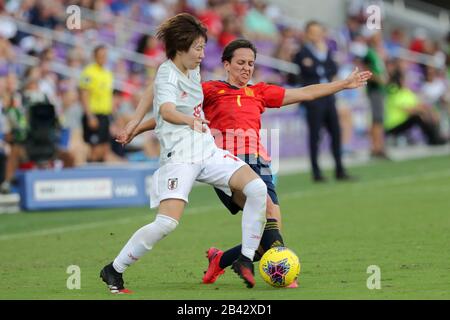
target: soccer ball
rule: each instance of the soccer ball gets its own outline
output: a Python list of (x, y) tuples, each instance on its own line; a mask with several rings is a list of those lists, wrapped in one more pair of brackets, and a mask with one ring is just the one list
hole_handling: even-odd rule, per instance
[(293, 251), (285, 247), (274, 247), (265, 252), (260, 261), (259, 268), (260, 274), (264, 280), (266, 282), (272, 286), (277, 287), (285, 287), (294, 282), (299, 275), (301, 267), (300, 264), (299, 259)]

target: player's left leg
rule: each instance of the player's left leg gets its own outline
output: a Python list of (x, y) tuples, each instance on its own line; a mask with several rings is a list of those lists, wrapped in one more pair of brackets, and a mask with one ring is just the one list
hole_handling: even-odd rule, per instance
[[(259, 161), (257, 165), (253, 164), (251, 166), (254, 171), (259, 174), (267, 186), (268, 192), (266, 214), (267, 221), (265, 226), (260, 245), (253, 260), (257, 262), (266, 251), (273, 247), (280, 246), (284, 246), (284, 242), (280, 232), (281, 228), (281, 212), (278, 199), (269, 164), (262, 163)], [(225, 251), (212, 247), (206, 252), (209, 265), (203, 276), (203, 283), (208, 284), (214, 283), (220, 275), (222, 275), (227, 267), (231, 266), (233, 262), (239, 257), (241, 250), (241, 245), (238, 245)], [(216, 189), (216, 192), (223, 203), (230, 211), (232, 214), (236, 214), (239, 210), (243, 208), (246, 200), (245, 195), (241, 192), (233, 192), (232, 198), (228, 196), (222, 191)]]
[[(208, 258), (208, 267), (203, 276), (203, 283), (208, 284), (215, 283), (218, 278), (224, 273), (226, 268), (232, 265), (232, 264), (239, 256), (241, 252), (241, 246), (240, 244), (236, 246), (225, 251), (226, 252), (214, 247), (209, 248), (206, 253), (206, 257)], [(267, 214), (267, 220), (261, 241), (261, 243), (255, 255), (254, 261), (259, 261), (264, 253), (271, 248), (279, 246), (284, 246), (284, 242), (280, 232), (278, 221), (275, 217), (279, 217), (281, 221), (281, 214), (279, 205), (273, 204), (269, 196), (267, 202), (269, 207)], [(286, 288), (298, 288), (298, 282), (296, 279), (292, 284)]]
[(249, 288), (255, 285), (253, 260), (256, 252), (260, 244), (266, 221), (265, 217), (267, 197), (267, 187), (260, 177), (247, 165), (245, 165), (235, 171), (229, 180), (229, 186), (231, 190), (242, 191), (246, 197), (245, 203), (242, 216), (242, 244), (241, 253), (237, 259), (232, 263), (232, 270), (241, 277)]
[(238, 258), (233, 263), (233, 269), (245, 282), (250, 289), (255, 284), (253, 266), (253, 260), (255, 252), (258, 248), (264, 230), (267, 193), (267, 187), (260, 177), (243, 161), (238, 158), (231, 155), (228, 151), (218, 150), (210, 160), (204, 165), (204, 169), (197, 180), (203, 182), (210, 184), (231, 196), (232, 191), (241, 191), (246, 197), (246, 201), (243, 209), (242, 222), (242, 244), (241, 251)]
[[(280, 217), (281, 215), (279, 206), (274, 204), (271, 198), (267, 197), (267, 212), (266, 210), (267, 218), (266, 223), (259, 248), (255, 254), (254, 261), (259, 261), (264, 252), (273, 247), (278, 246), (284, 246), (284, 242), (279, 229), (278, 220), (274, 217)], [(221, 274), (223, 274), (225, 269), (230, 266), (240, 256), (242, 246), (240, 244), (225, 251), (220, 250), (216, 248), (209, 248), (207, 252), (207, 256), (209, 263), (208, 268), (205, 272), (203, 278), (203, 283), (208, 284), (214, 283)]]

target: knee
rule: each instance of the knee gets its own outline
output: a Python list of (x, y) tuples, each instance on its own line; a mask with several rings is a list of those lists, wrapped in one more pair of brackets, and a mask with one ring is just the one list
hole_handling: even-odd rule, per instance
[(178, 221), (166, 215), (158, 214), (153, 222), (145, 226), (138, 230), (135, 234), (137, 243), (139, 242), (148, 250), (152, 249), (153, 245), (173, 231), (174, 231), (177, 225), (178, 225)]
[(264, 197), (265, 200), (267, 196), (267, 187), (263, 180), (259, 178), (258, 178), (256, 179), (255, 179), (250, 182), (244, 187), (243, 192), (247, 198), (253, 197), (255, 198)]
[(157, 224), (161, 231), (164, 237), (170, 233), (175, 230), (179, 222), (175, 219), (166, 215), (161, 214), (157, 214), (155, 220), (155, 224)]

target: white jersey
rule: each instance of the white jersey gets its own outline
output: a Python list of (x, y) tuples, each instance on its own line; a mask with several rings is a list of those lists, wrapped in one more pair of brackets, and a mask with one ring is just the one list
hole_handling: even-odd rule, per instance
[(189, 70), (189, 76), (185, 76), (170, 59), (161, 64), (157, 72), (154, 87), (154, 100), (153, 102), (154, 116), (156, 120), (156, 127), (155, 132), (160, 142), (161, 150), (160, 157), (160, 161), (162, 165), (168, 162), (195, 163), (203, 161), (214, 153), (217, 148), (209, 129), (204, 134), (193, 130), (187, 125), (176, 125), (163, 120), (159, 112), (161, 105), (168, 102), (172, 103), (176, 105), (176, 110), (186, 115), (204, 118), (202, 106), (203, 100), (203, 93), (200, 81), (200, 69), (199, 67), (194, 70)]

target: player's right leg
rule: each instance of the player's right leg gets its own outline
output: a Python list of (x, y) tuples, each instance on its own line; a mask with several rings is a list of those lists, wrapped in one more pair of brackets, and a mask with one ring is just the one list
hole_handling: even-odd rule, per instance
[(129, 291), (124, 288), (122, 274), (127, 268), (134, 263), (146, 253), (151, 250), (156, 243), (166, 236), (176, 228), (181, 217), (191, 189), (199, 168), (191, 165), (188, 169), (183, 165), (165, 165), (156, 171), (152, 177), (151, 198), (151, 204), (152, 208), (159, 205), (158, 212), (154, 221), (136, 231), (123, 248), (113, 262), (104, 267), (101, 272), (100, 276), (112, 293), (125, 293)]

